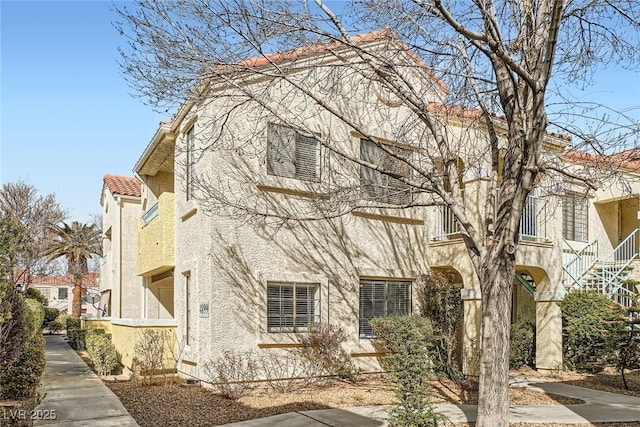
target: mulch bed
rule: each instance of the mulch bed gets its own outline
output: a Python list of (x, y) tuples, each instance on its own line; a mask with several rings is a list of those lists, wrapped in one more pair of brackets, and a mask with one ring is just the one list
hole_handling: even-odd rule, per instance
[[(251, 394), (235, 401), (224, 398), (215, 391), (199, 387), (188, 387), (171, 382), (166, 384), (160, 379), (157, 384), (145, 385), (139, 381), (107, 383), (109, 387), (120, 399), (130, 413), (142, 427), (149, 426), (211, 426), (265, 417), (288, 412), (356, 406), (385, 405), (393, 404), (394, 398), (393, 394), (380, 375), (365, 375), (363, 380), (355, 384), (339, 381), (330, 381), (298, 389), (288, 393), (275, 393), (265, 388), (254, 390)], [(477, 392), (462, 390), (456, 383), (446, 380), (433, 382), (435, 402), (472, 403), (477, 402)], [(519, 388), (510, 388), (510, 404), (563, 404), (582, 403), (582, 401)], [(459, 426), (473, 425), (468, 423)]]

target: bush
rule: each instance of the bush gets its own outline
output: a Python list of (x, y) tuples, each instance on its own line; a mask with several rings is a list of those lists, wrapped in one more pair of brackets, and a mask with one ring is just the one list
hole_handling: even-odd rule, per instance
[(610, 320), (617, 318), (619, 311), (608, 298), (601, 294), (591, 291), (573, 291), (568, 293), (560, 304), (562, 310), (563, 334), (563, 350), (565, 363), (572, 369), (579, 371), (596, 372), (600, 371), (606, 366), (610, 351), (610, 336), (614, 327)]
[(434, 405), (427, 400), (428, 385), (427, 380), (433, 372), (433, 346), (434, 338), (432, 325), (429, 319), (416, 316), (397, 316), (399, 317), (374, 318), (370, 322), (377, 341), (388, 353), (384, 358), (384, 364), (388, 369), (393, 385), (398, 404), (390, 410), (389, 426), (421, 426), (432, 425), (443, 416), (434, 412)]
[(25, 311), (26, 316), (29, 326), (29, 330), (31, 335), (38, 334), (41, 332), (41, 328), (44, 320), (44, 308), (38, 301), (28, 298), (24, 300), (26, 310)]
[(310, 326), (308, 332), (301, 339), (302, 347), (294, 351), (295, 354), (303, 359), (309, 368), (307, 373), (315, 377), (330, 375), (336, 375), (343, 379), (354, 382), (358, 379), (360, 372), (352, 362), (350, 357), (342, 347), (342, 343), (347, 339), (343, 329), (329, 324), (316, 324)]
[(103, 334), (94, 332), (98, 330), (93, 330), (93, 333), (86, 334), (86, 348), (96, 373), (97, 374), (102, 376), (111, 374), (114, 369), (118, 366), (119, 362), (115, 346), (113, 344), (104, 334), (104, 330), (102, 330)]
[(86, 344), (85, 340), (87, 331), (77, 328), (67, 329), (67, 340), (69, 345), (75, 350), (83, 350), (86, 348)]
[(143, 377), (143, 382), (150, 383), (154, 375), (165, 374), (170, 370), (175, 370), (175, 366), (177, 357), (174, 352), (176, 341), (175, 333), (164, 330), (143, 329), (139, 334), (134, 347), (134, 361), (135, 368), (139, 370)]
[(463, 317), (463, 305), (460, 295), (463, 284), (457, 280), (455, 274), (449, 271), (432, 270), (430, 275), (421, 277), (418, 298), (421, 315), (431, 320), (436, 338), (435, 344), (435, 350), (437, 357), (435, 361), (437, 371), (445, 373), (451, 380), (458, 380), (463, 378), (460, 361), (456, 357), (456, 351), (458, 347), (458, 333)]
[(252, 352), (245, 352), (225, 351), (222, 356), (213, 361), (206, 362), (203, 368), (208, 381), (217, 388), (221, 395), (229, 399), (235, 400), (250, 393), (254, 389), (255, 385), (252, 381), (256, 380), (258, 375), (258, 364)]
[(66, 327), (67, 331), (74, 328), (79, 329), (81, 328), (81, 320), (78, 318), (74, 317), (70, 315), (65, 315)]
[(25, 292), (25, 298), (30, 299), (36, 300), (37, 301), (44, 307), (48, 306), (48, 300), (38, 289), (29, 287)]
[(53, 325), (60, 314), (58, 308), (54, 308), (44, 307), (44, 318), (42, 328), (47, 328), (51, 333), (53, 328), (56, 332), (58, 330), (57, 325)]
[(524, 319), (519, 319), (517, 322), (511, 325), (510, 330), (509, 364), (510, 368), (519, 368), (525, 365), (533, 366), (535, 354), (535, 325), (532, 321)]
[(12, 364), (0, 372), (0, 397), (3, 399), (21, 399), (35, 397), (38, 389), (45, 365), (45, 357), (44, 340), (43, 336), (39, 334), (35, 334), (27, 341), (23, 345), (21, 350)]

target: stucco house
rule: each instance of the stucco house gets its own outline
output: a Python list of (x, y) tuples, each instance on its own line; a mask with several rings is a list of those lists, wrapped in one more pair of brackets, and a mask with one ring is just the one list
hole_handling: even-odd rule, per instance
[[(342, 327), (349, 337), (344, 347), (362, 369), (379, 369), (368, 320), (377, 316), (417, 312), (418, 277), (431, 269), (454, 270), (464, 285), (464, 348), (472, 347), (480, 332), (480, 289), (456, 222), (446, 208), (428, 205), (403, 208), (410, 195), (399, 182), (361, 165), (343, 165), (338, 153), (324, 149), (317, 139), (331, 137), (343, 152), (371, 163), (382, 162), (395, 168), (394, 157), (380, 149), (360, 132), (330, 118), (319, 106), (291, 98), (286, 90), (269, 86), (267, 78), (243, 81), (247, 85), (264, 85), (265, 95), (288, 107), (269, 115), (246, 106), (232, 85), (213, 83), (203, 90), (220, 91), (226, 95), (183, 104), (173, 119), (162, 123), (133, 169), (142, 186), (127, 218), (127, 233), (118, 233), (118, 239), (136, 239), (136, 250), (127, 249), (128, 274), (110, 278), (112, 326), (175, 328), (179, 352), (178, 373), (202, 379), (202, 365), (228, 349), (249, 350), (264, 354), (295, 346), (310, 323), (330, 323)], [(528, 199), (521, 223), (512, 317), (533, 319), (537, 326), (536, 366), (543, 372), (562, 366), (560, 301), (568, 288), (586, 286), (581, 280), (605, 262), (621, 240), (637, 234), (640, 189), (604, 189), (592, 194), (573, 182), (559, 188), (544, 183)], [(331, 77), (332, 87), (324, 96), (344, 97), (344, 109), (357, 105), (361, 129), (394, 152), (410, 155), (424, 149), (409, 139), (398, 140), (395, 126), (408, 116), (401, 103), (392, 103), (382, 89), (362, 81), (363, 76), (323, 76), (316, 65), (338, 60), (321, 48), (278, 55), (277, 62), (299, 65), (290, 72), (307, 82), (311, 72), (318, 72), (317, 80), (325, 82)], [(443, 108), (448, 134), (460, 145), (460, 161), (469, 166), (461, 180), (467, 205), (478, 207), (471, 220), (482, 221), (481, 209), (492, 195), (483, 172), (481, 150), (486, 138), (473, 110)], [(314, 221), (282, 222), (275, 233), (269, 222), (245, 209), (250, 205), (286, 216), (287, 212), (312, 212), (318, 201), (337, 196), (327, 190), (337, 181), (353, 183), (353, 192), (340, 192), (340, 203), (358, 201), (358, 207), (345, 214)], [(406, 58), (411, 52), (384, 33), (371, 33), (354, 41)], [(545, 141), (545, 156), (564, 156), (571, 167), (591, 167), (575, 156), (565, 154), (569, 141), (565, 136), (549, 133)], [(447, 89), (430, 73), (415, 78), (437, 114)], [(104, 179), (103, 212), (107, 217), (124, 206), (113, 202), (115, 194)], [(226, 137), (217, 135), (218, 150), (212, 143), (222, 111), (235, 99), (238, 103), (223, 120)], [(626, 163), (624, 173), (637, 177), (638, 168)], [(632, 237), (635, 247), (626, 257), (636, 259), (638, 238)], [(340, 54), (341, 61), (354, 60), (351, 52)], [(342, 67), (319, 67), (337, 74)], [(211, 203), (213, 199), (229, 201), (227, 206)], [(114, 227), (108, 244), (115, 245)], [(406, 73), (414, 79), (414, 67)], [(115, 305), (123, 307), (116, 317)], [(598, 251), (590, 242), (598, 240)], [(622, 274), (630, 272), (631, 261)], [(132, 279), (134, 258), (136, 279)]]
[[(36, 289), (46, 297), (48, 301), (48, 307), (57, 308), (61, 314), (71, 314), (72, 310), (74, 279), (72, 275), (68, 274), (64, 276), (46, 275), (37, 275), (31, 277), (29, 287)], [(98, 282), (96, 273), (90, 272), (85, 275), (82, 282), (83, 292), (82, 308), (81, 312), (83, 316), (90, 316), (95, 317), (99, 313), (98, 304), (86, 297), (98, 294)]]

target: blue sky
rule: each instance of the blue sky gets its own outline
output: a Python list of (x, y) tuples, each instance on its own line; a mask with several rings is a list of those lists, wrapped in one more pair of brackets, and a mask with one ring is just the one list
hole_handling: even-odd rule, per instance
[[(116, 62), (118, 58), (117, 47), (123, 42), (111, 24), (115, 18), (107, 3), (99, 1), (47, 2), (12, 2), (0, 0), (1, 32), (0, 180), (7, 183), (21, 179), (37, 187), (41, 193), (55, 193), (58, 200), (69, 212), (69, 220), (90, 221), (90, 215), (100, 213), (99, 197), (104, 173), (132, 175), (132, 168), (157, 128), (159, 121), (168, 117), (158, 114), (131, 95)], [(597, 72), (595, 86), (590, 88), (583, 98), (606, 103), (619, 110), (635, 107), (633, 115), (640, 120), (640, 74), (617, 69)]]

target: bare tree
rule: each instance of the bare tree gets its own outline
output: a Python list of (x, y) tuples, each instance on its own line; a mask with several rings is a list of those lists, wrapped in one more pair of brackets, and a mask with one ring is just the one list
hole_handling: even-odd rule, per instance
[(50, 274), (57, 266), (45, 257), (45, 252), (53, 240), (53, 236), (50, 232), (50, 226), (65, 219), (66, 213), (52, 194), (44, 196), (40, 195), (35, 187), (24, 182), (19, 181), (14, 183), (5, 183), (0, 190), (0, 215), (18, 226), (22, 230), (19, 241), (11, 259), (10, 271), (13, 283), (19, 283), (29, 285), (32, 276)]
[[(456, 218), (481, 288), (483, 325), (478, 426), (507, 426), (509, 312), (521, 215), (528, 195), (539, 185), (551, 191), (564, 179), (581, 182), (588, 188), (596, 187), (595, 169), (562, 167), (563, 149), (587, 150), (605, 161), (613, 151), (637, 147), (638, 123), (631, 117), (606, 111), (594, 104), (572, 102), (566, 90), (577, 79), (586, 82), (598, 65), (616, 63), (638, 69), (640, 5), (635, 2), (540, 0), (454, 2), (435, 0), (353, 2), (333, 12), (324, 2), (246, 1), (239, 0), (162, 2), (139, 0), (133, 7), (119, 6), (120, 21), (116, 26), (130, 43), (122, 49), (122, 66), (131, 84), (151, 106), (169, 110), (180, 105), (176, 118), (194, 108), (206, 110), (212, 126), (202, 130), (198, 154), (187, 158), (185, 182), (194, 188), (199, 204), (211, 214), (286, 221), (320, 220), (375, 206), (398, 209), (429, 205), (445, 205)], [(257, 190), (253, 167), (266, 154), (255, 137), (270, 132), (288, 132), (286, 126), (319, 140), (326, 154), (320, 162), (330, 170), (319, 183), (312, 173), (299, 194), (307, 196), (305, 201), (273, 209), (277, 197)], [(214, 151), (219, 165), (230, 164), (234, 174), (194, 174), (190, 166)], [(488, 182), (485, 196), (479, 218), (474, 217), (479, 201), (464, 196), (463, 181), (470, 177)], [(348, 134), (337, 132), (339, 125), (369, 142), (369, 154), (343, 148)], [(386, 29), (363, 36), (355, 35), (384, 25)], [(571, 135), (572, 139), (548, 133), (552, 129)], [(385, 123), (385, 140), (375, 136)], [(384, 195), (376, 190), (384, 178)], [(555, 150), (542, 149), (550, 140)], [(233, 117), (246, 118), (239, 126)], [(286, 125), (265, 127), (266, 122)]]

